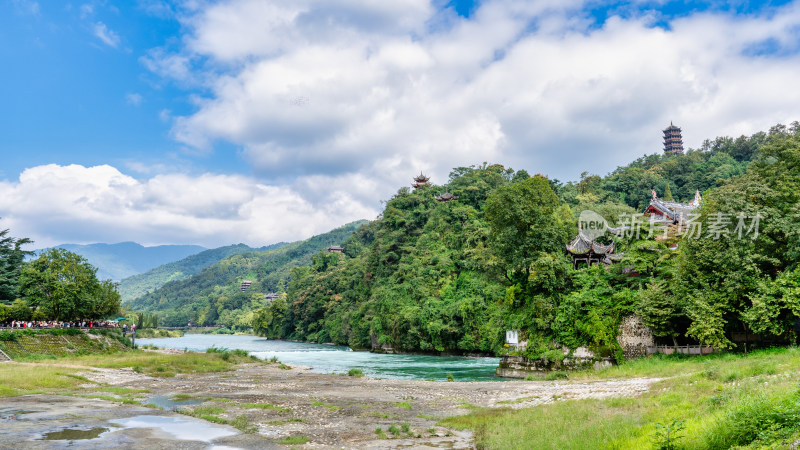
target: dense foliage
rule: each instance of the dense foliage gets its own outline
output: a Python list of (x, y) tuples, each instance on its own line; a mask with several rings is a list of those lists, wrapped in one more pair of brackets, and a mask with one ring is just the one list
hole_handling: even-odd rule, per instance
[[(719, 138), (683, 155), (649, 155), (604, 177), (584, 174), (580, 182), (567, 184), (494, 165), (454, 169), (446, 186), (426, 186), (417, 190), (402, 189), (389, 201), (381, 218), (363, 227), (344, 244), (345, 255), (317, 254), (310, 266), (293, 269), (286, 297), (259, 311), (253, 325), (256, 332), (269, 337), (331, 342), (364, 348), (390, 347), (407, 351), (502, 353), (505, 329), (521, 329), (528, 342), (528, 356), (539, 356), (568, 347), (586, 346), (601, 354), (621, 356), (616, 337), (621, 318), (637, 313), (660, 336), (673, 343), (693, 341), (723, 347), (734, 345), (733, 335), (738, 332), (757, 332), (767, 339), (791, 339), (792, 327), (799, 316), (797, 261), (797, 206), (800, 127), (796, 124), (737, 139)], [(651, 197), (651, 188), (678, 201), (690, 202), (698, 190), (706, 195), (698, 220), (709, 223), (713, 218), (746, 216), (749, 227), (757, 213), (769, 217), (757, 238), (734, 236), (738, 222), (730, 219), (722, 236), (710, 234), (656, 238), (662, 233), (645, 222), (637, 225), (639, 232), (612, 239), (624, 255), (618, 265), (573, 269), (563, 246), (577, 232), (576, 219), (581, 210), (592, 209), (614, 224), (640, 217)], [(460, 200), (438, 204), (433, 197), (446, 188)]]
[(279, 243), (259, 248), (253, 248), (241, 243), (233, 245), (203, 251), (180, 260), (161, 265), (146, 272), (125, 278), (120, 282), (119, 289), (123, 302), (127, 302), (152, 292), (168, 282), (185, 279), (195, 274), (227, 257), (238, 254), (250, 252), (262, 252), (279, 248), (287, 243)]
[(0, 232), (0, 303), (7, 303), (12, 301), (17, 298), (18, 292), (18, 280), (25, 256), (31, 253), (22, 249), (22, 246), (32, 243), (31, 239), (23, 238), (14, 238), (9, 235), (10, 230), (6, 229)]
[[(196, 325), (224, 325), (229, 328), (242, 330), (250, 328), (256, 310), (265, 305), (265, 293), (284, 292), (292, 268), (309, 264), (313, 254), (332, 245), (338, 245), (354, 232), (363, 222), (356, 222), (306, 240), (289, 244), (276, 244), (277, 249), (262, 251), (251, 251), (228, 256), (188, 277), (171, 280), (152, 292), (125, 303), (127, 307), (137, 311), (158, 312), (158, 323), (163, 326), (185, 326), (190, 323)], [(241, 291), (241, 281), (250, 280), (251, 286), (245, 291)], [(166, 273), (166, 269), (158, 273)]]
[(90, 265), (86, 259), (74, 253), (58, 248), (54, 248), (41, 253), (37, 258), (23, 266), (19, 279), (20, 293), (24, 302), (34, 310), (34, 318), (42, 320), (72, 321), (72, 320), (104, 318), (116, 314), (120, 308), (120, 297), (115, 285), (111, 280), (99, 281), (96, 276), (97, 269)]

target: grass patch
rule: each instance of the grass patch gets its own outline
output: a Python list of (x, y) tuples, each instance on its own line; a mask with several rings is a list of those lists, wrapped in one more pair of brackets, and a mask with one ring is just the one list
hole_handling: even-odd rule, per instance
[(144, 393), (148, 393), (151, 391), (148, 389), (134, 389), (115, 386), (100, 386), (92, 388), (92, 389), (97, 391), (106, 392), (118, 395), (127, 395)]
[(351, 368), (348, 372), (348, 376), (359, 378), (364, 376), (364, 374), (362, 370), (358, 368)]
[(291, 411), (290, 409), (283, 407), (274, 405), (267, 403), (242, 403), (237, 405), (242, 408), (253, 409), (274, 410), (282, 413), (286, 413)]
[(100, 399), (112, 402), (116, 402), (124, 404), (130, 404), (141, 405), (141, 403), (128, 396), (124, 397), (115, 397), (106, 395), (94, 394), (82, 394), (78, 397), (87, 398), (91, 398)]
[(81, 369), (75, 369), (59, 367), (34, 365), (20, 364), (13, 362), (0, 364), (0, 397), (6, 397), (37, 393), (52, 393), (56, 391), (72, 390), (84, 382), (76, 373)]
[(107, 368), (130, 368), (136, 372), (156, 377), (171, 377), (178, 373), (205, 373), (232, 370), (237, 363), (246, 362), (250, 359), (230, 353), (226, 360), (220, 353), (199, 353), (165, 354), (141, 351), (130, 351), (99, 355), (72, 356), (60, 358), (59, 362), (70, 364)]
[(276, 420), (267, 422), (267, 424), (272, 425), (281, 425), (289, 423), (299, 423), (304, 422), (304, 419), (296, 418), (289, 418), (291, 419)]
[(399, 402), (394, 404), (396, 405), (394, 406), (405, 409), (410, 410), (412, 409), (412, 405), (408, 402)]
[(324, 407), (330, 410), (331, 411), (337, 411), (341, 409), (341, 407), (336, 405), (328, 404), (323, 403), (323, 402), (316, 401), (312, 403), (312, 406), (319, 406)]
[(300, 445), (308, 443), (310, 439), (304, 436), (291, 436), (278, 441), (279, 444), (288, 445)]
[(469, 429), (475, 432), (477, 448), (515, 448), (517, 442), (535, 442), (537, 448), (671, 448), (716, 449), (736, 447), (761, 448), (785, 448), (800, 436), (800, 388), (797, 381), (800, 364), (800, 349), (790, 348), (755, 352), (748, 355), (713, 355), (708, 357), (680, 358), (661, 356), (628, 362), (620, 366), (599, 371), (569, 373), (571, 379), (593, 379), (601, 376), (612, 377), (672, 376), (651, 386), (650, 391), (634, 398), (561, 401), (532, 408), (515, 410), (507, 408), (490, 409), (476, 408), (467, 415), (443, 419), (440, 425), (458, 429)]
[(223, 408), (215, 406), (198, 406), (193, 408), (192, 408), (191, 412), (198, 415), (221, 414), (227, 411)]

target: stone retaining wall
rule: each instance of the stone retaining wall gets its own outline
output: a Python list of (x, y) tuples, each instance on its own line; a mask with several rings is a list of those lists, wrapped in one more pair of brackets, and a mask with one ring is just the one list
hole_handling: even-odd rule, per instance
[(496, 370), (496, 376), (511, 378), (524, 378), (532, 374), (540, 374), (551, 371), (564, 370), (599, 369), (603, 367), (608, 367), (614, 364), (613, 358), (580, 357), (566, 357), (560, 361), (550, 361), (543, 359), (532, 360), (520, 355), (506, 355), (501, 358), (500, 364)]

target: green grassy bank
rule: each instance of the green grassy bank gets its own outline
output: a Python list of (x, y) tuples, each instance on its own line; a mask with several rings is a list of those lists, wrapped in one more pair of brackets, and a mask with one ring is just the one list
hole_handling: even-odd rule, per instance
[(747, 355), (724, 354), (692, 358), (658, 357), (636, 360), (597, 372), (580, 372), (567, 375), (572, 379), (590, 380), (595, 379), (642, 377), (666, 378), (654, 384), (649, 392), (634, 398), (563, 401), (527, 409), (478, 409), (467, 415), (445, 419), (441, 425), (475, 431), (478, 448), (504, 449), (519, 448), (521, 441), (528, 448), (586, 449), (591, 448), (626, 449), (671, 449), (786, 448), (800, 438), (800, 348), (758, 351)]
[(124, 351), (129, 350), (131, 345), (130, 340), (124, 338), (119, 330), (103, 329), (95, 329), (84, 331), (73, 328), (66, 329), (38, 329), (4, 330), (0, 331), (0, 349), (13, 360), (26, 359), (48, 358), (72, 355), (83, 355)]

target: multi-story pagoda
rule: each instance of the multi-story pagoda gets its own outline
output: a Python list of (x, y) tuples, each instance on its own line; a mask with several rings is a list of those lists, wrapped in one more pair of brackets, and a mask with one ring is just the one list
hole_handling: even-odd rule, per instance
[(671, 122), (670, 126), (663, 130), (664, 136), (664, 152), (668, 154), (683, 154), (684, 151), (681, 132), (681, 128), (676, 126)]
[(416, 189), (418, 189), (423, 186), (428, 185), (430, 178), (424, 175), (420, 171), (420, 175), (416, 177), (413, 178), (414, 182), (411, 186)]
[(436, 201), (443, 202), (448, 202), (452, 200), (458, 200), (459, 197), (449, 193), (446, 188), (446, 192), (436, 197), (435, 198)]

